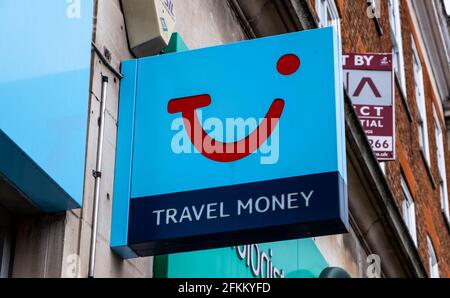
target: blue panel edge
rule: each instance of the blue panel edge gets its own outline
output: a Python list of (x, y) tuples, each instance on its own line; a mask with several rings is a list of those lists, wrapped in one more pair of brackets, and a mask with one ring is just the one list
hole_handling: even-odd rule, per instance
[(22, 150), (0, 129), (0, 175), (16, 189), (34, 206), (41, 212), (48, 213), (59, 212), (82, 207), (78, 203), (66, 192), (41, 168)]
[(125, 259), (134, 258), (138, 256), (127, 246), (128, 232), (129, 200), (131, 192), (131, 184), (132, 152), (133, 148), (135, 107), (137, 85), (138, 60), (129, 60), (122, 63), (122, 71), (124, 78), (121, 83), (121, 87), (119, 103), (118, 132), (117, 140), (115, 177), (112, 216), (111, 235), (110, 248), (117, 254)]
[(336, 97), (337, 131), (337, 141), (339, 156), (339, 162), (338, 167), (342, 177), (343, 181), (339, 187), (340, 189), (342, 199), (340, 202), (341, 217), (345, 226), (349, 231), (350, 223), (349, 225), (348, 202), (348, 181), (346, 164), (347, 166), (346, 145), (345, 116), (344, 85), (343, 80), (342, 51), (342, 43), (335, 27), (330, 27), (333, 31), (333, 41), (337, 54), (335, 57), (335, 75), (338, 77), (335, 80), (336, 85), (335, 89), (336, 93)]
[(345, 120), (345, 112), (344, 89), (343, 77), (342, 54), (342, 49), (341, 42), (337, 33), (336, 28), (332, 27), (331, 28), (333, 31), (333, 42), (336, 49), (337, 54), (335, 57), (335, 74), (337, 78), (335, 80), (336, 85), (335, 89), (337, 93), (336, 96), (336, 102), (337, 110), (336, 108), (337, 118), (337, 140), (339, 156), (340, 157), (338, 166), (344, 180), (347, 184), (346, 153), (346, 143)]

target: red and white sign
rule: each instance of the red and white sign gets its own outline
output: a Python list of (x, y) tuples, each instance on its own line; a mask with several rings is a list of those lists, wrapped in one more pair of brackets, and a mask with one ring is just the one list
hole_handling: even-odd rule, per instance
[(347, 92), (351, 99), (357, 114), (365, 131), (376, 157), (380, 160), (395, 160), (395, 119), (393, 63), (392, 62), (392, 54), (348, 54), (344, 56), (343, 66), (344, 70), (344, 81)]

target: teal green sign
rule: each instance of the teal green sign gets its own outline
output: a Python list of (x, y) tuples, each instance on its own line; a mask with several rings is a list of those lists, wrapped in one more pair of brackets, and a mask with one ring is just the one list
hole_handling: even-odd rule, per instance
[(317, 278), (324, 269), (328, 267), (328, 264), (316, 246), (313, 240), (309, 239), (303, 239), (280, 242), (250, 245), (184, 253), (155, 257), (154, 270), (155, 277), (164, 278), (281, 278)]

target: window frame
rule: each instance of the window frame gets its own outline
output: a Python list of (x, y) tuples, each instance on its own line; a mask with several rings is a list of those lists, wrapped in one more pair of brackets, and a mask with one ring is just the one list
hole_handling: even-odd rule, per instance
[(437, 113), (435, 107), (433, 107), (434, 123), (435, 127), (436, 147), (437, 162), (438, 166), (439, 180), (439, 186), (440, 196), (441, 210), (444, 215), (447, 222), (450, 222), (450, 212), (448, 191), (447, 174), (445, 155), (444, 135), (443, 130), (440, 124), (439, 118)]
[(335, 1), (333, 0), (316, 0), (316, 12), (318, 16), (318, 24), (320, 28), (332, 26), (336, 27), (338, 30), (339, 37), (341, 32), (340, 27), (340, 18)]
[(440, 278), (438, 261), (435, 249), (430, 237), (428, 235), (427, 237), (428, 259), (429, 271), (429, 277), (432, 278)]
[(408, 229), (410, 235), (416, 247), (418, 246), (417, 231), (416, 220), (415, 205), (413, 197), (412, 197), (410, 189), (402, 173), (401, 181), (402, 197), (402, 216), (405, 223)]
[(405, 68), (403, 48), (403, 44), (401, 26), (400, 4), (399, 0), (388, 0), (388, 9), (392, 47), (394, 71), (397, 77), (400, 84), (401, 90), (405, 95), (406, 87), (406, 81)]
[[(334, 27), (337, 33), (337, 39), (338, 53), (337, 58), (338, 68), (342, 70), (343, 68), (342, 64), (343, 62), (342, 38), (341, 29), (341, 21), (338, 9), (335, 0), (315, 0), (315, 6), (316, 12), (318, 17), (317, 24), (319, 28), (330, 27)], [(343, 71), (338, 73), (339, 78), (337, 78), (339, 86), (342, 86), (342, 92), (345, 92), (344, 91)], [(342, 93), (342, 99), (345, 95)]]
[(423, 68), (417, 47), (413, 37), (412, 38), (413, 69), (415, 97), (416, 106), (418, 110), (418, 122), (419, 144), (422, 151), (426, 160), (427, 166), (430, 166), (430, 150), (429, 141), (428, 122), (427, 113), (425, 92), (424, 83)]

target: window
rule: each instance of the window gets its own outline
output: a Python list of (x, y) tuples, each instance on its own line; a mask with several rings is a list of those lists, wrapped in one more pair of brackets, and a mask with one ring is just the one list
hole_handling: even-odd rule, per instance
[(316, 10), (318, 15), (319, 21), (319, 27), (327, 27), (332, 26), (336, 27), (337, 30), (340, 37), (340, 20), (337, 8), (335, 3), (334, 0), (316, 0)]
[(436, 148), (438, 165), (439, 177), (439, 183), (441, 206), (442, 210), (448, 222), (450, 222), (450, 217), (448, 195), (448, 187), (447, 182), (446, 169), (444, 145), (444, 138), (439, 119), (435, 110), (433, 109), (435, 124)]
[(447, 31), (448, 21), (450, 17), (450, 1), (448, 0), (434, 0), (434, 4), (435, 8), (437, 11), (437, 17), (439, 21), (440, 25), (438, 26), (440, 35), (443, 41), (443, 45), (446, 55), (446, 57), (450, 57), (450, 51), (449, 47), (450, 43), (450, 37), (448, 29)]
[(401, 22), (400, 7), (399, 0), (389, 0), (389, 14), (391, 37), (393, 49), (393, 54), (394, 70), (397, 77), (400, 83), (401, 88), (404, 94), (406, 89), (406, 83), (404, 66), (403, 47), (401, 27)]
[[(340, 19), (336, 4), (334, 0), (316, 0), (316, 10), (319, 20), (318, 26), (322, 28), (325, 27), (329, 27), (331, 26), (335, 28), (338, 36), (338, 57), (342, 57), (342, 49), (341, 32)], [(340, 81), (339, 85), (342, 86), (344, 85), (342, 76), (338, 80)], [(342, 64), (342, 59), (338, 59), (338, 63)], [(339, 65), (339, 68), (342, 69), (342, 65)], [(339, 74), (343, 74), (342, 70)]]
[(431, 240), (430, 237), (427, 236), (427, 240), (429, 260), (429, 272), (430, 278), (438, 278), (440, 277), (439, 274), (438, 262), (434, 248)]
[(423, 153), (424, 153), (425, 159), (428, 165), (430, 164), (430, 159), (428, 130), (425, 99), (422, 67), (417, 48), (413, 39), (413, 70), (415, 86), (415, 90), (416, 102), (418, 110), (418, 127), (419, 141), (420, 147)]
[(417, 237), (416, 224), (415, 205), (408, 186), (403, 176), (402, 175), (401, 183), (403, 200), (402, 203), (402, 208), (403, 218), (405, 223), (416, 246), (417, 246)]

